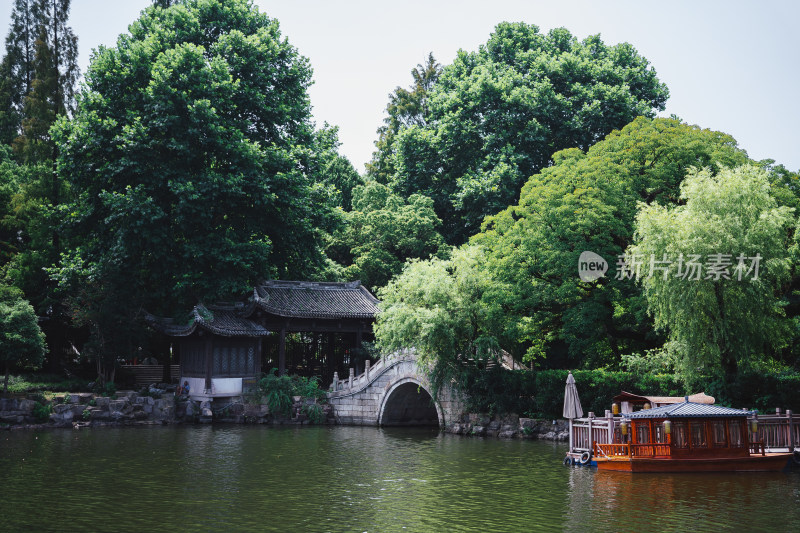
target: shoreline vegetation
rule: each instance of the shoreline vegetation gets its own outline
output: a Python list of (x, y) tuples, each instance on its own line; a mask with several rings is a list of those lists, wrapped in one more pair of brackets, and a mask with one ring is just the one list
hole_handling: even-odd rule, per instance
[[(75, 423), (146, 419), (154, 411), (179, 411), (162, 393), (114, 393), (130, 386), (120, 361), (169, 360), (190, 374), (191, 349), (174, 344), (145, 317), (167, 317), (178, 328), (211, 327), (217, 304), (244, 301), (257, 280), (360, 283), (379, 298), (378, 311), (359, 324), (355, 343), (338, 327), (323, 331), (289, 329), (287, 315), (266, 328), (226, 329), (225, 336), (250, 335), (254, 351), (248, 362), (248, 386), (260, 359), (310, 375), (361, 364), (361, 341), (369, 339), (380, 354), (413, 349), (430, 382), (432, 397), (450, 383), (467, 397), (466, 412), (547, 420), (560, 417), (564, 381), (571, 368), (587, 411), (603, 412), (618, 392), (673, 395), (704, 391), (722, 405), (762, 410), (800, 408), (800, 174), (771, 159), (753, 160), (731, 135), (692, 124), (693, 117), (663, 117), (670, 90), (632, 43), (605, 43), (599, 33), (580, 39), (563, 27), (545, 31), (531, 22), (498, 22), (483, 44), (440, 63), (431, 54), (411, 72), (414, 84), (391, 92), (371, 160), (360, 173), (342, 153), (336, 125), (315, 123), (309, 88), (314, 82), (312, 63), (282, 32), (279, 21), (249, 0), (154, 0), (111, 46), (97, 48), (78, 87), (77, 37), (69, 26), (70, 0), (13, 0), (0, 70), (8, 82), (0, 85), (0, 366), (6, 388), (21, 396), (10, 416)], [(313, 378), (273, 375), (262, 376), (252, 403), (289, 418), (326, 419), (324, 392)], [(21, 382), (9, 373), (40, 369), (71, 370), (81, 381)], [(183, 415), (211, 421), (222, 406), (199, 404)], [(86, 404), (63, 401), (68, 393), (94, 393)], [(265, 414), (237, 407), (236, 417), (263, 419)], [(207, 377), (212, 380), (212, 350), (207, 349)], [(473, 430), (485, 424), (461, 420)], [(314, 399), (296, 406), (295, 396)]]
[[(278, 376), (275, 371), (262, 375), (250, 393), (223, 405), (188, 400), (176, 395), (176, 384), (158, 384), (138, 390), (115, 390), (112, 386), (90, 392), (92, 385), (76, 377), (64, 378), (53, 375), (11, 376), (9, 394), (0, 399), (0, 429), (11, 429), (71, 427), (75, 428), (136, 425), (200, 423), (228, 423), (284, 425), (339, 424), (336, 414), (317, 380), (296, 376)], [(532, 438), (563, 440), (565, 433), (561, 412), (566, 371), (555, 370), (535, 371), (520, 370), (510, 371), (496, 368), (476, 375), (465, 387), (474, 393), (465, 400), (463, 413), (447, 421), (442, 431), (462, 435)], [(757, 409), (764, 413), (773, 411), (777, 407), (790, 410), (800, 404), (800, 376), (791, 374), (749, 373), (723, 390), (721, 383), (709, 381), (703, 391), (716, 398), (717, 404)], [(611, 397), (624, 390), (654, 395), (682, 395), (686, 392), (674, 376), (642, 374), (631, 372), (591, 371), (575, 370), (574, 374), (586, 411), (601, 413), (610, 408)], [(66, 384), (70, 391), (59, 390)]]

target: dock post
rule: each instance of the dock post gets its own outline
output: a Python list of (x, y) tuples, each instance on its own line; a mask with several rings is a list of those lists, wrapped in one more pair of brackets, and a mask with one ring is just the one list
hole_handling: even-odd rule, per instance
[(789, 450), (793, 452), (795, 448), (794, 433), (793, 414), (792, 410), (786, 409), (786, 415), (788, 419), (789, 443)]
[(573, 419), (569, 417), (568, 421), (569, 425), (569, 452), (572, 453), (574, 452), (573, 425)]
[(589, 412), (588, 415), (589, 420), (588, 443), (590, 454), (591, 455), (593, 448), (593, 424), (595, 416), (594, 412)]
[(613, 442), (614, 428), (614, 424), (612, 412), (606, 409), (605, 414), (608, 426), (608, 438), (607, 443), (611, 444)]

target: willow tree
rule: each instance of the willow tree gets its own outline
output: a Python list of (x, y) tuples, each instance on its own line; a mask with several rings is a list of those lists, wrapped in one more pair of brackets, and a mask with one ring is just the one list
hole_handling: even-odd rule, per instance
[(750, 165), (726, 168), (715, 175), (708, 168), (691, 170), (681, 186), (681, 198), (686, 204), (677, 206), (644, 205), (636, 218), (635, 244), (627, 250), (627, 269), (641, 284), (656, 326), (667, 332), (673, 352), (677, 354), (684, 377), (688, 379), (700, 374), (720, 375), (732, 379), (740, 365), (784, 346), (790, 337), (790, 324), (782, 308), (779, 287), (789, 279), (791, 267), (789, 228), (795, 225), (793, 209), (779, 205), (771, 194), (769, 177), (763, 169)]

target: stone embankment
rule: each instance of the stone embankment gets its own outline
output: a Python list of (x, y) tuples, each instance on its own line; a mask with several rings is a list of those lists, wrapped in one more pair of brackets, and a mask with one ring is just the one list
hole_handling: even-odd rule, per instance
[(567, 421), (561, 420), (543, 420), (527, 418), (521, 418), (515, 414), (490, 416), (486, 414), (465, 414), (445, 427), (445, 432), (460, 435), (482, 437), (489, 437), (511, 439), (515, 438), (534, 439), (557, 441), (567, 441), (569, 437)]
[(285, 414), (272, 414), (267, 405), (235, 401), (223, 406), (212, 405), (209, 401), (200, 402), (175, 397), (174, 393), (165, 389), (152, 388), (141, 392), (129, 391), (119, 391), (111, 397), (102, 396), (91, 393), (77, 393), (53, 396), (49, 401), (40, 394), (31, 394), (23, 398), (0, 398), (0, 428), (10, 429), (42, 427), (71, 427), (75, 428), (109, 426), (216, 422), (299, 425), (312, 423), (325, 424), (337, 423), (330, 406), (297, 397)]

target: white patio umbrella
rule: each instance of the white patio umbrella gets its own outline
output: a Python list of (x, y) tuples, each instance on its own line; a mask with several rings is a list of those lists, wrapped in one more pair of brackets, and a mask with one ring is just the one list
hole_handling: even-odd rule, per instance
[(570, 371), (566, 383), (564, 401), (563, 414), (564, 418), (571, 419), (583, 417), (583, 412), (574, 378)]

